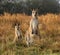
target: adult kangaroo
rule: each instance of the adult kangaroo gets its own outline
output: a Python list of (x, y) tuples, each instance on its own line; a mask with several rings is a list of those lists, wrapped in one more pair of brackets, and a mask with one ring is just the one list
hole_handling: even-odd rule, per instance
[(36, 10), (32, 10), (32, 17), (30, 23), (30, 25), (25, 35), (25, 38), (27, 46), (29, 46), (33, 43), (33, 39), (34, 35), (38, 35), (38, 22), (37, 11)]
[(32, 34), (38, 34), (38, 21), (37, 12), (38, 11), (34, 10), (32, 12), (32, 18), (30, 22), (30, 27), (32, 30)]

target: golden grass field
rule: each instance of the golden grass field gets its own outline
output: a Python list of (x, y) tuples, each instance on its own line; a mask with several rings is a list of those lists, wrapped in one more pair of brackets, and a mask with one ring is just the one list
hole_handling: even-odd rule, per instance
[(38, 45), (34, 45), (30, 47), (26, 47), (25, 41), (23, 40), (20, 42), (18, 42), (14, 44), (12, 44), (12, 42), (14, 38), (14, 24), (17, 19), (17, 22), (21, 23), (20, 24), (20, 28), (23, 34), (23, 38), (24, 36), (24, 35), (27, 30), (29, 26), (29, 21), (31, 20), (31, 16), (29, 16), (21, 14), (14, 14), (12, 15), (8, 13), (4, 13), (4, 15), (0, 15), (0, 55), (60, 55), (60, 14), (56, 15), (58, 14), (49, 14), (49, 13), (45, 15), (42, 15), (38, 16), (39, 24), (39, 32), (41, 36), (41, 37), (40, 41), (36, 41), (36, 44)]

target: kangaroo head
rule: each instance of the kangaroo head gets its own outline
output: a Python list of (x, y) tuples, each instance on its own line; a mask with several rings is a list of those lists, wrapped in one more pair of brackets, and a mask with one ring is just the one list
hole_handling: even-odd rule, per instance
[(17, 22), (15, 25), (15, 26), (18, 30), (20, 25), (18, 23)]
[(33, 18), (37, 16), (37, 11), (33, 9), (32, 12), (32, 16)]

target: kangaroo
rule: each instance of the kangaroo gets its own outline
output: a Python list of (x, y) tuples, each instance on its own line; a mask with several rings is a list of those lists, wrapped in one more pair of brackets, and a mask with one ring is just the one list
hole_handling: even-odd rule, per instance
[(38, 34), (38, 21), (37, 12), (38, 11), (34, 10), (32, 12), (32, 18), (30, 22), (30, 27), (32, 30), (32, 34)]
[(25, 40), (28, 47), (32, 45), (31, 44), (33, 43), (33, 37), (31, 33), (31, 29), (29, 28), (26, 32), (25, 36)]
[(33, 10), (32, 13), (32, 18), (30, 22), (30, 25), (25, 35), (25, 38), (27, 46), (29, 46), (33, 43), (33, 39), (34, 35), (37, 35), (38, 33), (38, 22), (37, 11)]
[(22, 35), (21, 31), (19, 27), (19, 24), (16, 23), (15, 26), (15, 36), (13, 42), (19, 41), (18, 40), (18, 39), (21, 40), (22, 39)]

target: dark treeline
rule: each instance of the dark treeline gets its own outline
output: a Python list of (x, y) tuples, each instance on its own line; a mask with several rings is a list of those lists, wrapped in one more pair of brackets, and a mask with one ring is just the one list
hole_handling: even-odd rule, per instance
[[(23, 0), (19, 2), (14, 2), (10, 1), (10, 2), (4, 0), (0, 0), (0, 14), (3, 14), (4, 12), (8, 12), (12, 14), (15, 13), (23, 13), (29, 15), (31, 14), (31, 10), (34, 9), (38, 9), (38, 13), (40, 14), (51, 13), (60, 13), (60, 3), (59, 5), (58, 1), (54, 0), (29, 0), (23, 1)], [(5, 1), (5, 2), (4, 3), (4, 1)]]

